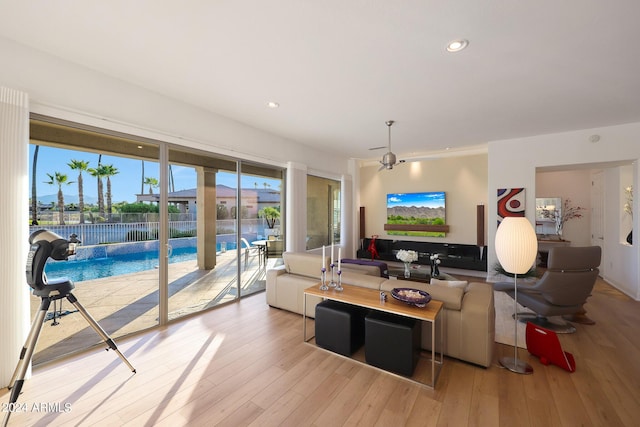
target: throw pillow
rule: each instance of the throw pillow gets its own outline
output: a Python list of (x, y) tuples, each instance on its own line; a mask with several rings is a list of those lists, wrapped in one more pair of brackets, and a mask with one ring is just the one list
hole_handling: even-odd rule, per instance
[(431, 278), (430, 284), (432, 285), (446, 287), (451, 287), (462, 288), (465, 293), (469, 282), (465, 281), (442, 280), (439, 279)]

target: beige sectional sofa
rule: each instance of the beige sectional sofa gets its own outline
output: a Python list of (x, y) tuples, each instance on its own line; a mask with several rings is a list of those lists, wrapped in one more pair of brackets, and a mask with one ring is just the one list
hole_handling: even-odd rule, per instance
[[(492, 286), (486, 283), (472, 282), (466, 288), (434, 285), (390, 279), (379, 276), (380, 272), (379, 268), (370, 266), (358, 266), (354, 269), (351, 265), (343, 264), (342, 283), (390, 292), (394, 287), (409, 287), (426, 291), (431, 294), (432, 298), (444, 302), (444, 309), (443, 313), (445, 333), (444, 342), (444, 354), (448, 356), (486, 367), (492, 364), (495, 335), (495, 312)], [(284, 265), (267, 271), (266, 295), (267, 303), (271, 306), (302, 314), (303, 310), (303, 289), (319, 283), (322, 257), (316, 254), (285, 252), (283, 255)], [(315, 305), (320, 302), (321, 298), (307, 297), (306, 316), (315, 317)], [(431, 328), (426, 325), (422, 329), (422, 338), (423, 348), (429, 349)], [(330, 264), (325, 260), (326, 265)]]

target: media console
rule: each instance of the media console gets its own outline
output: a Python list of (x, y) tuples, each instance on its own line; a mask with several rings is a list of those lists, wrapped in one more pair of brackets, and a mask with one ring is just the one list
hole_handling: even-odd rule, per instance
[[(418, 254), (418, 264), (426, 265), (430, 265), (430, 256), (437, 253), (441, 262), (440, 267), (446, 267), (470, 270), (483, 271), (487, 271), (487, 247), (467, 244), (443, 243), (399, 240), (383, 239), (375, 238), (375, 244), (379, 257), (375, 259), (386, 261), (393, 261), (398, 262), (396, 255), (399, 250), (415, 250)], [(368, 249), (372, 239), (370, 238), (364, 238), (360, 248), (357, 252), (357, 258), (371, 259), (371, 254)]]

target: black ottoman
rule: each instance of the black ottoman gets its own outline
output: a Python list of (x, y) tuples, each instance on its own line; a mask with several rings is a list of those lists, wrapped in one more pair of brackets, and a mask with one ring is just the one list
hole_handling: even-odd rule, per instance
[(376, 311), (372, 311), (365, 317), (365, 359), (368, 364), (406, 376), (412, 376), (420, 356), (421, 338), (421, 321), (409, 318)]
[(315, 336), (316, 344), (321, 347), (346, 356), (350, 356), (364, 344), (364, 318), (368, 310), (355, 306), (331, 300), (327, 300), (316, 305), (315, 322)]

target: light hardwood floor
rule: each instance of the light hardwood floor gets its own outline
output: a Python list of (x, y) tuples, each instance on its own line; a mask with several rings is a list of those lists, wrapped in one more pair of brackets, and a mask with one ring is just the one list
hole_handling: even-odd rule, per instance
[[(34, 369), (33, 377), (26, 381), (19, 401), (24, 411), (11, 415), (10, 426), (52, 425), (200, 426), (284, 425), (291, 426), (338, 426), (342, 425), (387, 426), (637, 426), (640, 419), (640, 305), (599, 280), (587, 305), (588, 315), (598, 323), (593, 326), (577, 325), (578, 333), (561, 336), (562, 346), (576, 357), (577, 372), (569, 373), (555, 366), (545, 366), (522, 350), (520, 356), (534, 366), (535, 374), (526, 376), (511, 373), (497, 364), (485, 369), (447, 358), (435, 390), (425, 388), (359, 363), (337, 356), (303, 343), (301, 316), (266, 306), (264, 292), (210, 311), (118, 342), (119, 347), (138, 371), (134, 376), (113, 352), (96, 349)], [(70, 406), (69, 412), (36, 412), (43, 405)], [(512, 354), (512, 347), (496, 344), (496, 362), (500, 356)], [(7, 389), (1, 389), (0, 402), (8, 401)]]

